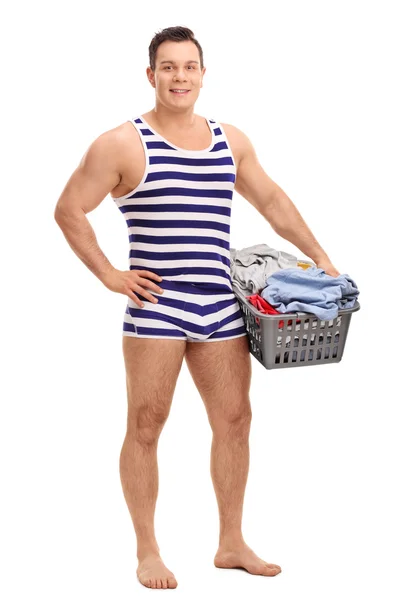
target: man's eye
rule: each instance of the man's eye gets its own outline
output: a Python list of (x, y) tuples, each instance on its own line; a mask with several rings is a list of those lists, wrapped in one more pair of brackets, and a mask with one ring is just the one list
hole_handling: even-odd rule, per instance
[[(173, 68), (171, 66), (168, 66), (164, 67), (164, 71), (166, 69)], [(188, 66), (192, 69), (196, 68), (194, 66), (190, 65)]]

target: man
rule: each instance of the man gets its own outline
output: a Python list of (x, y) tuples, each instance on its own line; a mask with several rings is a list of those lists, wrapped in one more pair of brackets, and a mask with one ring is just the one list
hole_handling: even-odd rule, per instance
[[(154, 516), (158, 487), (157, 446), (159, 436), (168, 416), (177, 379), (184, 358), (205, 405), (212, 430), (211, 471), (220, 517), (219, 547), (214, 558), (215, 566), (223, 568), (242, 567), (252, 574), (271, 576), (281, 573), (281, 568), (258, 557), (246, 544), (241, 531), (242, 511), (249, 464), (249, 438), (251, 411), (249, 395), (251, 368), (247, 335), (230, 279), (229, 244), (229, 221), (233, 188), (255, 206), (277, 233), (294, 244), (329, 275), (339, 275), (287, 195), (261, 168), (250, 140), (236, 127), (193, 114), (205, 72), (201, 46), (186, 27), (170, 27), (155, 35), (149, 47), (150, 63), (146, 74), (155, 91), (155, 108), (101, 135), (92, 143), (56, 203), (55, 218), (75, 253), (109, 290), (127, 295), (128, 301), (123, 326), (123, 350), (126, 369), (128, 404), (127, 432), (121, 453), (120, 472), (123, 490), (136, 532), (139, 582), (148, 587), (159, 588), (177, 587), (177, 580), (162, 561), (154, 530)], [(130, 269), (122, 272), (112, 266), (99, 248), (86, 214), (98, 206), (109, 192), (127, 221), (130, 241)]]

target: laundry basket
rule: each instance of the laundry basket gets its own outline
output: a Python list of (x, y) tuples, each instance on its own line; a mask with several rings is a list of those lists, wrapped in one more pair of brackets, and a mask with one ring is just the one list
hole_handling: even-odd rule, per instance
[(232, 287), (239, 304), (248, 334), (250, 352), (267, 369), (308, 366), (339, 362), (342, 358), (347, 335), (352, 314), (360, 309), (360, 305), (357, 300), (352, 308), (339, 310), (336, 318), (329, 320), (321, 320), (311, 313), (300, 312), (271, 315), (260, 313), (245, 296), (251, 293), (245, 292), (233, 283)]

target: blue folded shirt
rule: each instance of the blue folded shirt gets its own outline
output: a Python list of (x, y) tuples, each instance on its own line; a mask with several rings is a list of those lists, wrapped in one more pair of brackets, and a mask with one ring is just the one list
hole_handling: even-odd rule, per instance
[(310, 267), (305, 270), (299, 267), (282, 269), (269, 276), (266, 281), (266, 286), (262, 291), (260, 295), (274, 307), (280, 313), (297, 312), (309, 312), (315, 314), (319, 319), (328, 320), (335, 318), (340, 308), (352, 308), (357, 300), (359, 293), (356, 283), (346, 274), (341, 274), (336, 277), (326, 274), (322, 268)]

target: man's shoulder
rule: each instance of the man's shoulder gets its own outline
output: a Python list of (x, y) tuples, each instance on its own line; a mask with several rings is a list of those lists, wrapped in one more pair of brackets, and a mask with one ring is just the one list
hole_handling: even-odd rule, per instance
[(125, 150), (130, 149), (131, 151), (136, 149), (140, 150), (141, 144), (139, 136), (137, 131), (129, 120), (120, 124), (101, 133), (96, 140), (96, 145), (115, 153), (124, 153)]
[(127, 137), (129, 140), (132, 136), (132, 132), (133, 134), (137, 133), (136, 129), (130, 120), (128, 120), (114, 127), (107, 130), (101, 134), (104, 138), (110, 140), (108, 141), (122, 142), (126, 141)]
[(241, 159), (251, 147), (251, 143), (249, 139), (245, 133), (239, 128), (231, 124), (220, 122), (220, 123), (223, 128), (228, 139), (229, 144), (235, 151)]
[(228, 123), (220, 122), (225, 131), (229, 131), (231, 134), (235, 135), (239, 135), (242, 133), (241, 130), (232, 124)]

